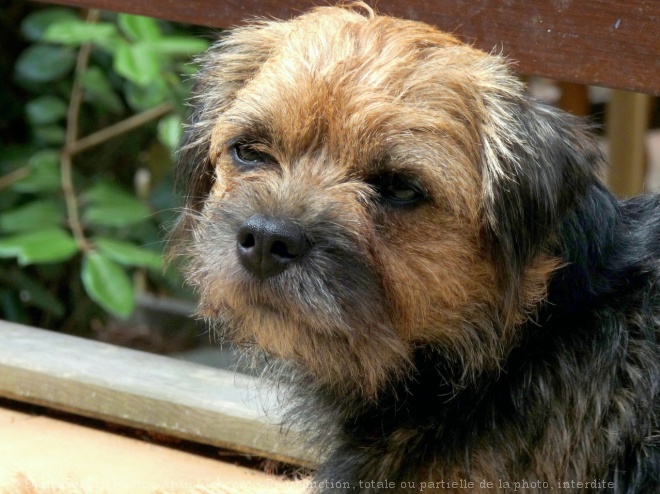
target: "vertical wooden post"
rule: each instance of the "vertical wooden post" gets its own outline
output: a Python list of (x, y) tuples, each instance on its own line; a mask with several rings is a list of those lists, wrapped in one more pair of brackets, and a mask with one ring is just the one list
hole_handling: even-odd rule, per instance
[(643, 192), (647, 169), (646, 146), (645, 142), (648, 125), (651, 97), (644, 94), (615, 90), (608, 106), (606, 118), (606, 133), (609, 143), (609, 157), (610, 167), (608, 181), (611, 189), (618, 196), (623, 198), (633, 196)]
[(566, 82), (562, 82), (558, 83), (562, 93), (558, 105), (562, 109), (577, 116), (586, 116), (589, 112), (589, 106), (588, 89), (586, 85)]

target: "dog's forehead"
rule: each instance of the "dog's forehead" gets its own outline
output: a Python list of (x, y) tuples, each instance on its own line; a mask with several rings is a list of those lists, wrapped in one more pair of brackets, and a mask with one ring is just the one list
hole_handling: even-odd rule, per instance
[[(356, 149), (355, 143), (360, 142), (359, 151), (373, 155), (382, 152), (390, 154), (406, 140), (425, 139), (425, 135), (444, 135), (452, 139), (475, 142), (474, 129), (464, 125), (472, 111), (474, 91), (455, 89), (470, 85), (469, 63), (483, 55), (462, 44), (451, 36), (425, 24), (386, 17), (366, 18), (349, 10), (337, 16), (309, 15), (293, 22), (275, 46), (263, 47), (269, 51), (269, 56), (256, 73), (239, 92), (226, 117), (245, 129), (260, 129), (269, 135), (259, 137), (265, 142), (275, 142), (287, 156), (322, 144), (339, 152)], [(356, 158), (356, 162), (370, 161), (362, 156)]]
[[(273, 94), (285, 94), (306, 93), (310, 96), (321, 97), (323, 91), (337, 103), (339, 99), (357, 99), (364, 94), (373, 97), (407, 99), (413, 86), (425, 81), (430, 72), (445, 70), (455, 71), (457, 64), (465, 73), (469, 63), (465, 54), (474, 51), (451, 36), (423, 23), (387, 17), (366, 18), (354, 12), (338, 9), (343, 15), (307, 15), (295, 20), (281, 40), (266, 48), (270, 55), (257, 74), (252, 85), (261, 89), (270, 88)], [(307, 103), (306, 99), (290, 99)]]

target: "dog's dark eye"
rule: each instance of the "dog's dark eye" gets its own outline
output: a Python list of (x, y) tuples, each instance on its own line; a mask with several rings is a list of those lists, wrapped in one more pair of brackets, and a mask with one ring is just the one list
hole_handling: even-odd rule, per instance
[(419, 185), (415, 181), (395, 175), (376, 176), (368, 181), (375, 189), (378, 194), (380, 199), (391, 205), (400, 206), (411, 206), (417, 204), (426, 198), (424, 193)]
[(234, 162), (237, 166), (246, 167), (251, 167), (269, 163), (272, 162), (272, 158), (268, 155), (260, 151), (252, 144), (239, 142), (231, 146), (230, 151)]
[(407, 203), (416, 200), (419, 194), (419, 192), (415, 189), (404, 186), (398, 185), (389, 185), (381, 192), (387, 199), (398, 202)]

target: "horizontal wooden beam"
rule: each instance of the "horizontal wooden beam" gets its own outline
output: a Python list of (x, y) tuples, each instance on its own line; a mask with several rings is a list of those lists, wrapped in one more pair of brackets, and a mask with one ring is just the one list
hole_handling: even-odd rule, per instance
[[(40, 414), (40, 410), (30, 409), (28, 413), (0, 407), (0, 493), (5, 494), (157, 494), (304, 494), (308, 492), (309, 481), (293, 481), (263, 472), (264, 468), (235, 465), (233, 457), (200, 455), (198, 451), (185, 451), (177, 445), (158, 444), (158, 438), (132, 437), (123, 430), (118, 432), (116, 428), (105, 430), (90, 426), (88, 422), (81, 424), (67, 421), (59, 413), (54, 417)], [(0, 405), (13, 404), (1, 401)]]
[[(562, 0), (516, 0), (510, 1), (470, 0), (370, 0), (371, 5), (376, 2), (379, 12), (428, 22), (455, 34), (485, 50), (501, 52), (516, 62), (520, 73), (542, 76), (570, 82), (603, 86), (660, 95), (660, 2), (656, 0), (600, 0), (584, 1)], [(197, 0), (175, 1), (153, 0), (51, 0), (51, 3), (146, 15), (176, 21), (221, 28), (237, 25), (254, 16), (262, 16), (286, 19), (324, 2), (313, 0), (284, 1), (280, 0)]]
[(0, 321), (0, 396), (140, 429), (161, 433), (175, 437), (298, 464), (309, 465), (313, 462), (310, 452), (303, 447), (294, 431), (282, 435), (273, 393), (266, 390), (264, 385), (245, 375), (75, 337)]

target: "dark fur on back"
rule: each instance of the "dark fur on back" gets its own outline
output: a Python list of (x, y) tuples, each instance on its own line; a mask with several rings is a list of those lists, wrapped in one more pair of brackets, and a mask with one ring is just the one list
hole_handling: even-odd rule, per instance
[[(421, 465), (435, 464), (437, 472), (443, 472), (442, 462), (451, 466), (446, 479), (457, 466), (463, 479), (471, 478), (473, 451), (487, 447), (492, 453), (491, 478), (495, 487), (527, 480), (541, 479), (545, 461), (556, 482), (518, 491), (547, 492), (563, 481), (568, 492), (648, 493), (660, 490), (660, 355), (657, 332), (660, 325), (660, 288), (658, 282), (658, 260), (660, 256), (660, 196), (647, 196), (620, 202), (601, 186), (594, 183), (585, 193), (577, 207), (553, 231), (559, 240), (556, 250), (567, 264), (556, 273), (540, 313), (521, 328), (522, 337), (498, 375), (483, 375), (472, 385), (457, 392), (446, 381), (453, 369), (445, 367), (443, 356), (432, 348), (420, 348), (415, 355), (415, 372), (372, 407), (355, 406), (356, 414), (342, 417), (339, 444), (319, 474), (318, 478), (351, 479), (358, 492), (388, 492), (392, 489), (359, 490), (359, 479), (388, 479), (401, 487), (417, 476)], [(603, 481), (578, 490), (570, 480)], [(320, 393), (315, 399), (337, 406), (336, 397)], [(420, 482), (414, 482), (416, 488), (394, 490), (398, 492), (419, 492)], [(330, 487), (319, 492), (344, 492)], [(436, 472), (435, 479), (442, 480), (444, 475)], [(447, 486), (437, 491), (452, 491)]]

